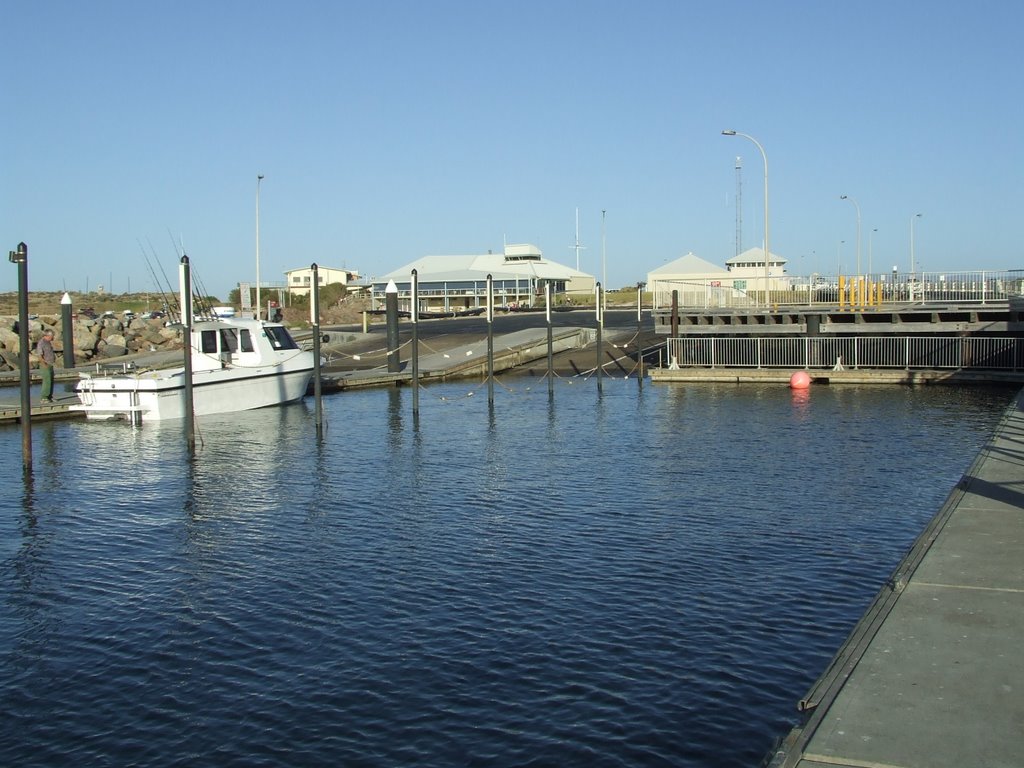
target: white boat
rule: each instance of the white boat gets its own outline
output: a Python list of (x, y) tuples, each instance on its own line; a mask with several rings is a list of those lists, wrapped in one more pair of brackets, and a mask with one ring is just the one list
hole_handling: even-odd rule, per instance
[[(191, 351), (193, 406), (195, 416), (240, 411), (278, 405), (300, 400), (305, 394), (314, 370), (314, 353), (300, 349), (284, 325), (248, 318), (224, 318), (196, 322), (191, 329)], [(115, 373), (81, 373), (76, 389), (80, 404), (71, 406), (71, 410), (84, 411), (87, 417), (101, 419), (124, 418), (132, 421), (178, 419), (185, 417), (185, 369), (184, 365), (174, 368), (140, 371), (123, 365)]]

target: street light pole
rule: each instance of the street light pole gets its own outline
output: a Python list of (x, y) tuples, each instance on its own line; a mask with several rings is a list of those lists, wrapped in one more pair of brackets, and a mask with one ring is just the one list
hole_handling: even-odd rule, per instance
[(257, 180), (256, 203), (256, 304), (256, 312), (255, 316), (257, 320), (261, 317), (260, 259), (260, 186), (264, 175), (258, 173)]
[[(915, 269), (914, 231), (915, 220), (922, 217), (922, 213), (917, 213), (910, 217), (910, 274), (908, 280), (914, 281)], [(913, 283), (910, 284), (909, 295), (910, 301), (913, 302)]]
[(916, 213), (910, 219), (910, 270), (912, 276), (915, 269), (914, 233), (914, 228), (915, 220), (922, 217), (922, 213)]
[(848, 200), (855, 205), (857, 220), (856, 260), (857, 268), (857, 273), (858, 279), (861, 274), (861, 213), (859, 205), (855, 199), (846, 195), (841, 195), (840, 199)]
[(768, 162), (765, 150), (755, 138), (747, 134), (728, 129), (722, 131), (722, 135), (731, 136), (739, 136), (747, 139), (754, 143), (761, 153), (764, 165), (764, 247), (765, 269), (765, 307), (767, 310), (770, 304), (769, 271), (770, 253), (769, 230), (769, 185)]
[(869, 234), (869, 246), (868, 269), (868, 275), (872, 274), (873, 242), (873, 234), (877, 232), (877, 228), (873, 228)]

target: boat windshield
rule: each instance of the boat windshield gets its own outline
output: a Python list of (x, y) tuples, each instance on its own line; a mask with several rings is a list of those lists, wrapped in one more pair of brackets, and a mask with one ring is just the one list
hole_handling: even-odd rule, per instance
[(284, 326), (265, 326), (264, 329), (268, 339), (275, 350), (281, 350), (298, 349), (298, 346)]

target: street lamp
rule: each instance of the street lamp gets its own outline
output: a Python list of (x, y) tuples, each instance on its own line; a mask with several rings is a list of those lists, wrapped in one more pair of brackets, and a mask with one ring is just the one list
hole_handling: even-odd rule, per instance
[(257, 179), (256, 202), (256, 301), (256, 306), (255, 319), (260, 320), (261, 295), (260, 284), (260, 230), (259, 226), (260, 212), (260, 186), (264, 175), (258, 174)]
[(916, 213), (910, 219), (910, 271), (913, 275), (915, 268), (914, 235), (914, 225), (916, 219), (922, 218), (922, 213)]
[[(922, 217), (922, 213), (917, 213), (910, 217), (910, 274), (909, 279), (913, 281), (915, 272), (914, 230), (915, 220)], [(913, 300), (913, 285), (911, 285), (909, 298), (912, 303)]]
[(750, 135), (732, 130), (723, 130), (721, 135), (730, 136), (739, 136), (747, 139), (756, 145), (762, 156), (764, 164), (764, 244), (765, 270), (765, 309), (770, 306), (769, 271), (770, 250), (769, 235), (769, 208), (768, 163), (765, 151), (761, 144)]
[(861, 214), (859, 205), (855, 199), (844, 194), (840, 196), (840, 199), (848, 200), (855, 205), (857, 217), (857, 246), (856, 251), (857, 275), (860, 276), (861, 272)]
[(873, 242), (873, 234), (877, 232), (877, 228), (873, 228), (869, 234), (869, 252), (868, 275), (872, 274)]

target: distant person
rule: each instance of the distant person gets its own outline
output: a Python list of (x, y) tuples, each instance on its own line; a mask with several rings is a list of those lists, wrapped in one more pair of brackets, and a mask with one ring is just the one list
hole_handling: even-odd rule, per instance
[(54, 336), (54, 331), (47, 329), (38, 343), (36, 351), (40, 359), (40, 368), (42, 383), (41, 398), (43, 402), (52, 403), (53, 380), (54, 376), (53, 368), (55, 361), (55, 354), (52, 343)]

